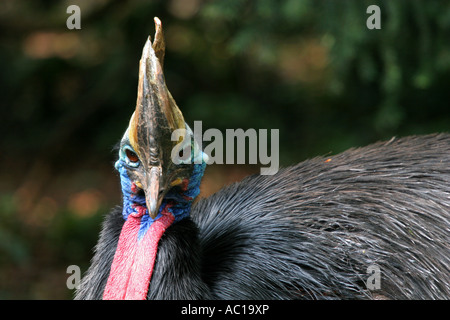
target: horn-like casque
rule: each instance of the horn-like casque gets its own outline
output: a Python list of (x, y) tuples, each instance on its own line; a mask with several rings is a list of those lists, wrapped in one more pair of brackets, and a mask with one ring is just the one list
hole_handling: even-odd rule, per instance
[(136, 108), (130, 120), (129, 131), (129, 136), (130, 142), (138, 154), (141, 155), (142, 149), (152, 147), (143, 142), (148, 137), (152, 137), (156, 140), (163, 135), (167, 135), (167, 130), (185, 129), (185, 125), (184, 118), (175, 101), (167, 88), (162, 67), (164, 62), (165, 48), (165, 42), (161, 22), (158, 18), (154, 17), (156, 27), (155, 38), (152, 45), (150, 37), (149, 37), (144, 47), (140, 62), (139, 73), (138, 94), (137, 99)]

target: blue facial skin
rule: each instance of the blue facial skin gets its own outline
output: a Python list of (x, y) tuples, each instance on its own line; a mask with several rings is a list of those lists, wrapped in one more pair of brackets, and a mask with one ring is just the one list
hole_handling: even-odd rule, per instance
[[(161, 213), (168, 203), (170, 201), (172, 205), (167, 210), (172, 213), (175, 219), (175, 223), (189, 216), (191, 207), (193, 200), (197, 197), (200, 192), (200, 183), (206, 167), (206, 164), (203, 160), (201, 164), (194, 164), (192, 174), (189, 180), (186, 191), (183, 191), (179, 188), (174, 187), (168, 191), (162, 202), (157, 216), (153, 220), (146, 209), (145, 213), (141, 219), (140, 228), (138, 234), (138, 240), (142, 239), (153, 222), (162, 217)], [(127, 172), (130, 168), (123, 159), (119, 159), (115, 164), (115, 167), (118, 171), (120, 175), (121, 185), (123, 196), (123, 209), (122, 214), (125, 221), (131, 213), (137, 214), (138, 212), (135, 206), (140, 206), (146, 208), (146, 201), (144, 193), (134, 193), (132, 190), (132, 183)]]

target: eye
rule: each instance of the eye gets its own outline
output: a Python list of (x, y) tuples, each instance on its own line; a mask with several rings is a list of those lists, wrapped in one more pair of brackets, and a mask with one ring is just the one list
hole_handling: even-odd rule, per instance
[(179, 150), (179, 159), (183, 161), (184, 164), (186, 161), (190, 161), (191, 151), (191, 146), (189, 145)]
[(130, 162), (135, 163), (139, 162), (139, 159), (136, 153), (135, 153), (129, 149), (126, 149), (125, 152), (127, 157)]
[(188, 154), (189, 150), (186, 146), (185, 148), (179, 150), (179, 158), (185, 160), (186, 155)]
[(139, 166), (140, 162), (140, 160), (138, 156), (130, 146), (126, 145), (121, 149), (120, 153), (120, 157), (128, 166), (133, 167), (135, 168)]

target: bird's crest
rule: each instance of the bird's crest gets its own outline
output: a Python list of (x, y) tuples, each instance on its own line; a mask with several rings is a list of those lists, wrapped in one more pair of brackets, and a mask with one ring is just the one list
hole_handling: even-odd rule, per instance
[(149, 36), (143, 50), (139, 66), (138, 96), (137, 97), (136, 108), (130, 120), (129, 131), (129, 136), (130, 142), (139, 155), (142, 148), (147, 146), (142, 144), (142, 137), (146, 137), (150, 135), (157, 137), (177, 129), (185, 129), (185, 124), (183, 116), (175, 101), (167, 88), (163, 72), (163, 68), (165, 51), (165, 41), (161, 22), (156, 16), (154, 19), (156, 27), (155, 37), (152, 44), (150, 36)]

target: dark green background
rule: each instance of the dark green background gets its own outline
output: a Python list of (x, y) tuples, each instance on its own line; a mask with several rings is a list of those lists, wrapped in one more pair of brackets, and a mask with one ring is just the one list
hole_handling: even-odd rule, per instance
[[(280, 129), (280, 162), (284, 166), (318, 155), (330, 154), (390, 137), (450, 130), (450, 7), (448, 1), (276, 0), (245, 1), (227, 0), (115, 1), (111, 0), (52, 1), (1, 0), (0, 5), (0, 138), (0, 299), (69, 299), (73, 293), (66, 288), (66, 266), (74, 264), (86, 270), (99, 231), (102, 215), (121, 201), (118, 178), (112, 166), (116, 156), (112, 150), (123, 134), (136, 101), (138, 62), (147, 36), (154, 33), (153, 17), (158, 16), (163, 22), (167, 43), (165, 70), (167, 84), (189, 123), (201, 119), (204, 128)], [(216, 165), (207, 169), (202, 193), (206, 196), (225, 184), (257, 171), (258, 167)], [(81, 30), (68, 30), (66, 7), (75, 3), (81, 7)], [(381, 30), (368, 30), (366, 9), (373, 3), (381, 8)]]

